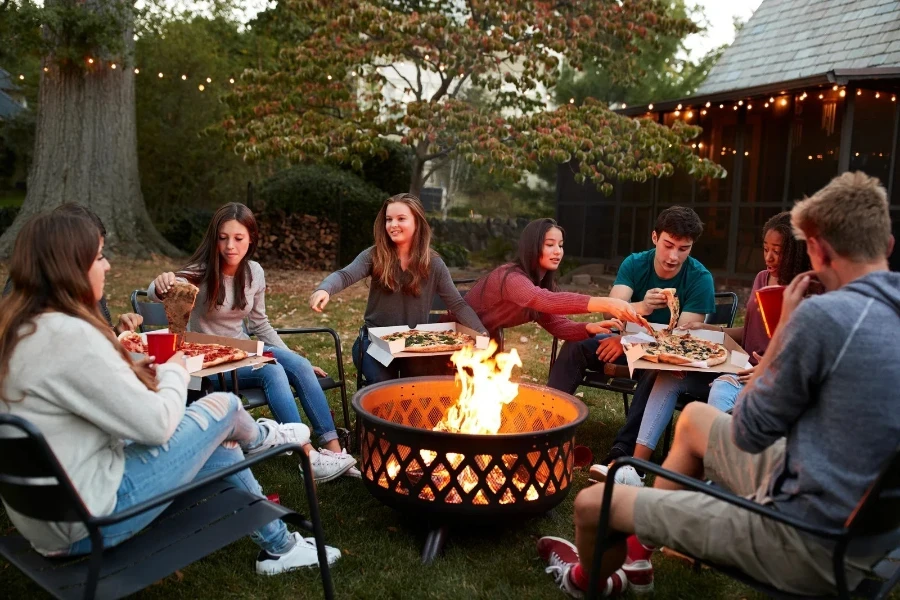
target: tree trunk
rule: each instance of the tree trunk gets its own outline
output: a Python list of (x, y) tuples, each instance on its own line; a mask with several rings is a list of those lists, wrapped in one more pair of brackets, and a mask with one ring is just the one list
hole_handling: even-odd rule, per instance
[(417, 145), (413, 157), (411, 179), (409, 192), (415, 196), (420, 197), (421, 191), (424, 186), (424, 173), (426, 164), (425, 158), (428, 145), (426, 141), (420, 141)]
[[(27, 187), (27, 195), (17, 219), (0, 238), (0, 256), (9, 256), (18, 232), (25, 221), (33, 215), (68, 202), (74, 202), (88, 206), (99, 216), (107, 229), (106, 246), (111, 252), (131, 256), (147, 256), (151, 253), (180, 254), (153, 226), (142, 197), (138, 170), (133, 68), (117, 63), (115, 70), (105, 61), (97, 60), (92, 70), (51, 66), (41, 77), (34, 157)], [(125, 33), (128, 46), (133, 46), (131, 31)]]

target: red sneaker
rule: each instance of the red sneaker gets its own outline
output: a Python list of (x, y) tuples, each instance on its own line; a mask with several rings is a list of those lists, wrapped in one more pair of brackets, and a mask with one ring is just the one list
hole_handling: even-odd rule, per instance
[[(576, 546), (567, 540), (550, 536), (539, 539), (537, 546), (539, 556), (548, 564), (544, 571), (553, 576), (560, 589), (573, 598), (584, 598), (584, 590), (577, 586), (570, 576), (571, 571), (579, 564), (579, 558)], [(611, 597), (620, 595), (628, 586), (628, 582), (625, 572), (619, 569), (607, 579), (600, 593), (600, 597)]]
[(627, 556), (622, 568), (628, 580), (629, 585), (635, 594), (646, 594), (653, 592), (653, 568), (650, 560), (653, 550), (647, 548), (640, 543), (636, 536), (632, 535), (627, 539)]

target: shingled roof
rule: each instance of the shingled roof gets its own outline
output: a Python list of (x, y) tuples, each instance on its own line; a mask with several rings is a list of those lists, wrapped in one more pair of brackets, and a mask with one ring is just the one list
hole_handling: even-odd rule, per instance
[(760, 86), (822, 74), (832, 70), (900, 66), (900, 0), (764, 0), (714, 67), (696, 93), (702, 95)]

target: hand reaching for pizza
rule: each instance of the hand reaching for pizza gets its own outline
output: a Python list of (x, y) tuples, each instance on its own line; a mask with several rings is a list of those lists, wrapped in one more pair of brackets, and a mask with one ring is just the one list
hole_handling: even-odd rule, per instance
[(596, 353), (597, 357), (604, 362), (612, 362), (616, 360), (625, 353), (622, 346), (621, 337), (617, 336), (613, 336), (601, 340)]
[(625, 327), (623, 322), (618, 319), (610, 319), (599, 322), (589, 323), (585, 324), (587, 332), (592, 335), (597, 334), (610, 334), (612, 328), (617, 328), (621, 333)]
[(310, 296), (310, 306), (313, 311), (321, 313), (329, 301), (330, 296), (325, 290), (317, 290)]
[(174, 272), (165, 272), (158, 276), (153, 282), (156, 295), (161, 298), (167, 294), (175, 285), (176, 281), (176, 276)]
[(143, 318), (141, 315), (134, 313), (124, 313), (119, 316), (117, 324), (114, 328), (117, 335), (127, 331), (133, 331), (139, 327), (143, 322)]

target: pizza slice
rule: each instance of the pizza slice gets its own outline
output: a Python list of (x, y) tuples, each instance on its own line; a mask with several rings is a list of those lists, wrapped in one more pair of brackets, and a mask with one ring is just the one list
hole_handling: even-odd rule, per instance
[(679, 300), (677, 296), (677, 290), (674, 288), (663, 288), (662, 292), (666, 298), (667, 305), (670, 311), (670, 319), (669, 324), (665, 331), (671, 333), (677, 326), (680, 316), (680, 309)]
[(190, 315), (195, 303), (196, 298), (199, 291), (197, 287), (187, 282), (177, 281), (171, 290), (170, 289), (163, 299), (163, 303), (168, 322), (169, 330), (171, 333), (182, 334), (187, 331)]
[(184, 342), (180, 350), (187, 356), (204, 356), (203, 369), (221, 364), (241, 360), (248, 356), (247, 352), (237, 348), (218, 344), (207, 344)]
[(147, 345), (143, 341), (143, 339), (140, 334), (130, 330), (121, 333), (118, 337), (119, 341), (125, 349), (127, 351), (131, 353), (147, 353), (148, 351)]

